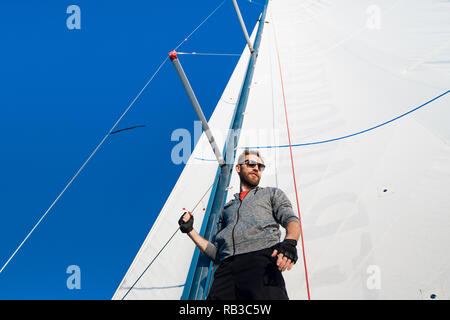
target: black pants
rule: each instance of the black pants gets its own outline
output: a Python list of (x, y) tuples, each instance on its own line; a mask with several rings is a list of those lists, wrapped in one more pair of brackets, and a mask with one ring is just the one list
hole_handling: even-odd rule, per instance
[(214, 275), (214, 279), (207, 300), (288, 300), (288, 298), (283, 277), (276, 265), (276, 258), (270, 257), (274, 249), (265, 249), (259, 251), (233, 256), (226, 259), (220, 264)]

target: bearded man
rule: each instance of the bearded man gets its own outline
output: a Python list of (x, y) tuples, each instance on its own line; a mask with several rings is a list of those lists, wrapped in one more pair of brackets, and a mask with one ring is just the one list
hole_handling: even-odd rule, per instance
[[(219, 222), (218, 231), (212, 244), (193, 229), (193, 216), (188, 212), (184, 213), (179, 222), (180, 230), (191, 238), (200, 250), (214, 261), (219, 264), (214, 274), (214, 279), (207, 299), (212, 300), (288, 300), (285, 284), (282, 274), (284, 270), (291, 270), (298, 258), (296, 245), (300, 235), (299, 217), (293, 212), (291, 203), (282, 190), (272, 187), (258, 187), (265, 164), (259, 152), (247, 149), (239, 156), (236, 170), (240, 178), (240, 192), (235, 194), (233, 199), (224, 206)], [(280, 225), (286, 229), (286, 236), (280, 243)]]

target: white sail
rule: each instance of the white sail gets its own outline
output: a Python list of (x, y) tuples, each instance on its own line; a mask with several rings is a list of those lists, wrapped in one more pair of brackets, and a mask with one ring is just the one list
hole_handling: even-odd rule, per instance
[[(297, 196), (303, 230), (305, 263), (301, 241), (299, 245), (299, 260), (293, 269), (284, 273), (289, 297), (297, 299), (318, 299), (421, 299), (450, 297), (450, 200), (447, 192), (450, 188), (450, 59), (450, 3), (446, 1), (429, 1), (270, 0), (237, 152), (246, 147), (261, 149), (267, 168), (261, 181), (261, 186), (277, 186), (286, 192), (297, 211)], [(218, 163), (203, 136), (147, 238), (114, 296), (118, 300), (127, 292), (126, 299), (178, 299), (181, 295), (195, 245), (179, 233), (134, 287), (128, 290), (175, 230), (181, 208), (195, 205), (215, 179)], [(240, 60), (210, 121), (211, 126), (225, 137), (235, 105), (242, 83), (248, 59), (248, 48)], [(227, 199), (239, 190), (239, 179), (233, 172)], [(195, 211), (195, 229), (200, 230), (204, 204)], [(203, 199), (208, 202), (208, 192)]]
[[(217, 161), (204, 132), (200, 138), (168, 199), (130, 267), (114, 295), (112, 299), (180, 299), (189, 269), (195, 246), (184, 234), (177, 230), (178, 226), (177, 222), (184, 210), (190, 211), (197, 205), (196, 209), (192, 212), (194, 216), (194, 229), (200, 230), (212, 187), (216, 177), (217, 167)], [(244, 50), (230, 79), (208, 123), (221, 151), (228, 133), (230, 124), (242, 85), (250, 54)], [(174, 233), (174, 237), (170, 239)]]
[[(245, 116), (239, 147), (260, 147), (268, 167), (260, 185), (277, 186), (286, 191), (296, 209), (296, 201), (284, 106), (284, 95), (292, 145), (312, 143), (292, 147), (293, 157), (303, 229), (306, 261), (311, 299), (398, 299), (449, 298), (450, 290), (450, 156), (450, 94), (446, 94), (450, 88), (450, 2), (442, 1), (328, 1), (273, 0), (269, 2), (267, 19)], [(302, 249), (299, 245), (299, 260), (293, 270), (284, 273), (290, 299), (307, 299), (306, 278), (302, 258)], [(236, 192), (239, 186), (239, 177), (234, 173), (231, 184)], [(423, 107), (398, 119), (393, 119), (428, 102)], [(360, 132), (355, 135), (324, 143), (318, 143)]]

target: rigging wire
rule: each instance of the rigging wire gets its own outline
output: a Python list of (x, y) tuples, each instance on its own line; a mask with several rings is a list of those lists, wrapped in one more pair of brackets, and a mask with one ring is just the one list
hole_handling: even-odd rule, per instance
[[(180, 229), (180, 227), (179, 226), (158, 252), (155, 256), (146, 267), (144, 270), (138, 277), (135, 281), (128, 289), (124, 296), (120, 299), (122, 300), (126, 299), (125, 298), (150, 267), (159, 256), (165, 248), (170, 242)], [(213, 182), (193, 208), (189, 212), (193, 215), (194, 210), (196, 209), (199, 204), (203, 201), (203, 199), (207, 194), (210, 190), (214, 184), (214, 182)]]
[(262, 6), (264, 6), (264, 4), (257, 2), (253, 0), (245, 0), (251, 4)]
[(292, 173), (296, 199), (297, 208), (299, 220), (300, 228), (300, 233), (302, 252), (304, 265), (306, 286), (308, 299), (309, 300), (311, 299), (310, 294), (309, 278), (308, 275), (306, 258), (305, 251), (302, 223), (299, 201), (298, 190), (296, 181), (296, 177), (294, 167), (294, 161), (290, 133), (289, 125), (288, 121), (287, 104), (285, 94), (283, 75), (280, 56), (278, 47), (278, 43), (276, 34), (275, 25), (273, 22), (272, 18), (272, 24), (274, 39), (275, 46), (279, 72), (284, 109), (286, 125), (289, 147), (291, 163)]
[(224, 4), (227, 0), (223, 0), (205, 19), (184, 39), (178, 46), (174, 48), (175, 51), (185, 42), (204, 24), (211, 16), (215, 14), (215, 12), (219, 10)]
[[(162, 68), (168, 60), (170, 56), (166, 55), (166, 56), (149, 79), (144, 86), (135, 97), (112, 127), (89, 156), (87, 159), (70, 180), (50, 206), (41, 217), (24, 239), (5, 263), (0, 270), (0, 275), (6, 267), (11, 261), (31, 235), (40, 224), (66, 191), (78, 176), (83, 170), (87, 164), (107, 139), (119, 123), (128, 112), (142, 94), (143, 92), (152, 81)], [(226, 0), (224, 0), (191, 32), (183, 41), (182, 41), (175, 47), (175, 51), (183, 44), (218, 10), (222, 7)]]
[(47, 215), (54, 206), (69, 187), (82, 171), (94, 155), (103, 144), (110, 135), (110, 133), (115, 129), (118, 124), (122, 119), (128, 112), (146, 88), (154, 78), (159, 72), (168, 59), (168, 57), (166, 57), (153, 74), (141, 90), (126, 109), (108, 132), (103, 138), (87, 159), (63, 189), (47, 210), (45, 212), (27, 235), (17, 248), (2, 267), (0, 270), (0, 275), (6, 267), (14, 257), (35, 230)]
[(177, 52), (177, 54), (184, 55), (195, 55), (212, 56), (241, 56), (241, 54), (229, 53), (208, 53), (190, 52)]

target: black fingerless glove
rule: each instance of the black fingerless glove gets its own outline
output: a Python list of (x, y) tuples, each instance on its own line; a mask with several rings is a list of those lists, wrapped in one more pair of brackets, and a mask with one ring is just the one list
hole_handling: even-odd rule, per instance
[(272, 248), (275, 249), (279, 252), (276, 254), (280, 253), (282, 254), (295, 263), (298, 259), (297, 251), (296, 244), (297, 246), (297, 241), (292, 239), (285, 239), (284, 241), (279, 243)]
[(181, 217), (178, 222), (179, 226), (180, 224), (180, 229), (182, 233), (188, 233), (193, 230), (193, 225), (194, 219), (192, 215), (191, 215), (190, 219), (186, 222), (183, 221), (183, 216), (188, 213), (186, 211)]

